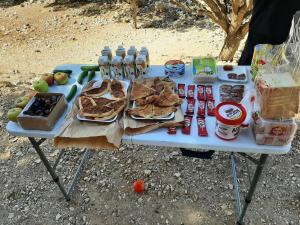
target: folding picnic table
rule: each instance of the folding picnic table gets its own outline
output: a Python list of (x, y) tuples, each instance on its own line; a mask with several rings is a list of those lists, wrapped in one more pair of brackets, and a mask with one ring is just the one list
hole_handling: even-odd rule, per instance
[[(191, 148), (197, 150), (210, 150), (221, 151), (230, 153), (231, 169), (238, 216), (237, 224), (243, 224), (245, 214), (254, 194), (258, 181), (261, 175), (267, 159), (268, 155), (273, 154), (287, 154), (291, 149), (291, 145), (281, 146), (273, 146), (257, 145), (251, 128), (241, 130), (238, 139), (231, 141), (225, 141), (220, 139), (214, 134), (215, 124), (216, 122), (214, 117), (206, 117), (206, 124), (209, 137), (198, 137), (196, 118), (193, 118), (191, 131), (191, 135), (185, 135), (178, 131), (176, 135), (168, 135), (165, 128), (159, 129), (143, 134), (131, 136), (124, 135), (122, 139), (123, 143), (132, 144), (139, 144), (157, 146), (187, 148)], [(54, 138), (58, 133), (64, 121), (65, 116), (70, 110), (73, 102), (69, 102), (68, 108), (64, 114), (56, 124), (52, 131), (45, 131), (25, 130), (12, 121), (8, 123), (6, 129), (11, 135), (18, 136), (28, 137), (31, 143), (55, 182), (57, 183), (66, 200), (70, 200), (71, 193), (78, 178), (82, 168), (89, 155), (89, 150), (85, 149), (84, 153), (77, 169), (69, 185), (68, 190), (64, 187), (55, 171), (57, 165), (64, 152), (63, 149), (52, 167), (40, 147), (45, 140)], [(250, 186), (243, 205), (241, 203), (237, 178), (235, 153), (256, 164), (256, 169), (251, 181)], [(81, 71), (80, 68), (81, 65), (68, 64), (59, 66), (55, 69), (69, 69), (73, 70), (70, 81), (68, 85), (50, 87), (49, 91), (67, 94), (71, 88), (72, 84), (76, 82), (77, 77)], [(187, 65), (185, 76), (174, 79), (177, 83), (194, 84), (191, 75), (191, 67)], [(160, 76), (164, 75), (164, 68), (161, 66), (151, 66), (149, 76)], [(225, 82), (218, 81), (213, 84), (213, 91), (216, 104), (219, 102), (219, 86)], [(249, 69), (247, 67), (248, 75), (248, 82), (244, 84), (249, 88), (254, 85), (250, 78)], [(255, 153), (260, 155), (258, 160), (247, 153)], [(183, 111), (187, 109), (185, 101), (182, 106)], [(81, 86), (77, 92), (80, 93)]]

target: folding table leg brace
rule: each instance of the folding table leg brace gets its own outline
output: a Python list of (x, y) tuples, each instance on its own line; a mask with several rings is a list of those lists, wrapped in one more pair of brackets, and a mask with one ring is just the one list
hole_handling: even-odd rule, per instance
[(53, 180), (58, 186), (67, 201), (69, 201), (73, 189), (82, 169), (85, 162), (88, 159), (90, 151), (86, 150), (85, 151), (79, 165), (73, 177), (67, 190), (65, 188), (59, 179), (59, 178), (55, 171), (57, 165), (60, 159), (64, 153), (64, 150), (62, 150), (55, 162), (53, 168), (50, 163), (41, 149), (40, 146), (46, 139), (41, 139), (38, 141), (31, 137), (29, 137), (29, 139), (34, 148), (38, 154), (41, 160), (47, 169), (51, 176)]
[(244, 223), (244, 218), (249, 205), (251, 202), (253, 196), (256, 189), (257, 184), (262, 173), (262, 171), (265, 165), (268, 155), (266, 154), (261, 154), (260, 159), (258, 160), (244, 153), (238, 153), (242, 156), (248, 160), (249, 160), (257, 165), (255, 172), (250, 184), (250, 187), (244, 201), (244, 205), (242, 207), (241, 204), (239, 192), (239, 189), (237, 180), (236, 165), (234, 154), (232, 153), (230, 156), (232, 167), (233, 182), (235, 195), (236, 200), (237, 210), (239, 217), (237, 223), (237, 225), (243, 225)]

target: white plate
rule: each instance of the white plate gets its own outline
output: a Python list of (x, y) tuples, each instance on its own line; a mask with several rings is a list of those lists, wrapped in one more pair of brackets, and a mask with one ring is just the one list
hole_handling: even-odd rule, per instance
[(81, 121), (97, 122), (106, 123), (111, 123), (115, 121), (117, 119), (118, 115), (115, 116), (111, 118), (106, 120), (96, 119), (90, 119), (83, 117), (81, 117), (78, 113), (77, 115), (77, 119)]
[[(83, 121), (97, 122), (106, 123), (111, 123), (115, 121), (117, 119), (118, 115), (115, 116), (111, 118), (106, 120), (96, 119), (90, 119), (83, 117), (80, 116), (78, 112), (77, 117), (77, 119)], [(127, 81), (119, 80), (122, 84), (126, 93), (127, 93), (128, 88), (130, 83), (130, 81)], [(102, 81), (97, 81), (93, 84), (93, 88), (100, 87), (102, 83)], [(107, 93), (100, 97), (111, 99), (112, 99), (112, 97), (110, 93)]]
[[(174, 112), (169, 115), (165, 117), (148, 118), (141, 117), (132, 115), (131, 116), (130, 114), (131, 118), (138, 120), (154, 120), (158, 121), (159, 119), (159, 121), (166, 120), (170, 120), (174, 118), (175, 116), (175, 112)], [(135, 108), (136, 106), (135, 100), (133, 103), (133, 107), (131, 108)]]
[[(223, 66), (224, 65), (220, 65), (219, 67), (218, 65), (218, 69), (217, 73), (219, 80), (233, 82), (240, 83), (244, 83), (248, 81), (248, 77), (246, 67), (242, 66), (233, 66), (233, 70), (229, 71), (224, 71)], [(246, 76), (247, 77), (243, 80), (229, 79), (226, 75), (230, 73), (233, 73), (240, 74), (244, 73)]]

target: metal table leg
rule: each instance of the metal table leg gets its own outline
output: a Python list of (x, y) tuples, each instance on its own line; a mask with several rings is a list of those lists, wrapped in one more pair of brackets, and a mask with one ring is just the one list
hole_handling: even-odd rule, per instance
[(31, 137), (29, 137), (29, 139), (34, 148), (38, 154), (41, 160), (47, 169), (51, 176), (53, 180), (58, 186), (63, 194), (66, 200), (68, 201), (70, 200), (70, 196), (77, 180), (79, 176), (85, 162), (88, 159), (89, 155), (89, 151), (85, 149), (85, 152), (71, 182), (67, 192), (63, 185), (60, 181), (58, 176), (55, 171), (57, 165), (59, 160), (62, 156), (64, 152), (64, 151), (61, 152), (53, 167), (51, 165), (46, 157), (40, 147), (40, 144), (44, 142), (45, 140), (46, 139), (42, 139), (38, 141)]
[(262, 171), (265, 165), (268, 155), (266, 154), (262, 154), (260, 157), (259, 162), (258, 160), (256, 170), (251, 182), (249, 191), (248, 192), (246, 196), (245, 201), (238, 219), (237, 223), (238, 225), (242, 225), (243, 224), (245, 215), (248, 207), (251, 202), (253, 195), (256, 189), (257, 184), (262, 173)]

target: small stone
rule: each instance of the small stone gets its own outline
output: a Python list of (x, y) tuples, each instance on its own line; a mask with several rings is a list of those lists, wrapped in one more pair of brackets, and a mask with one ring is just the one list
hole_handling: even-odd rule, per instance
[(38, 164), (41, 163), (41, 159), (38, 159), (34, 161), (37, 165)]
[(138, 200), (138, 203), (142, 203), (143, 201), (142, 197), (141, 199), (140, 197)]
[(144, 171), (145, 175), (150, 175), (151, 174), (151, 170), (146, 170)]
[(9, 213), (8, 218), (8, 219), (12, 219), (14, 217), (14, 213)]
[(233, 189), (233, 185), (231, 184), (228, 185), (228, 186), (231, 191)]
[(229, 216), (233, 215), (233, 212), (230, 210), (226, 210), (225, 212), (227, 216)]
[(69, 211), (74, 211), (74, 208), (72, 207), (68, 208), (71, 210)]
[(89, 204), (90, 198), (85, 198), (84, 201), (87, 205), (88, 202)]
[(86, 216), (83, 216), (82, 218), (85, 223), (86, 220)]
[(224, 203), (222, 206), (221, 204), (221, 209), (225, 210), (227, 207)]
[(58, 213), (56, 216), (55, 220), (56, 219), (57, 222), (61, 217), (61, 214)]
[(158, 197), (160, 197), (162, 193), (161, 191), (158, 191)]
[(300, 164), (295, 164), (295, 167), (300, 168)]
[(173, 174), (175, 175), (174, 176), (178, 178), (182, 175), (178, 172)]

